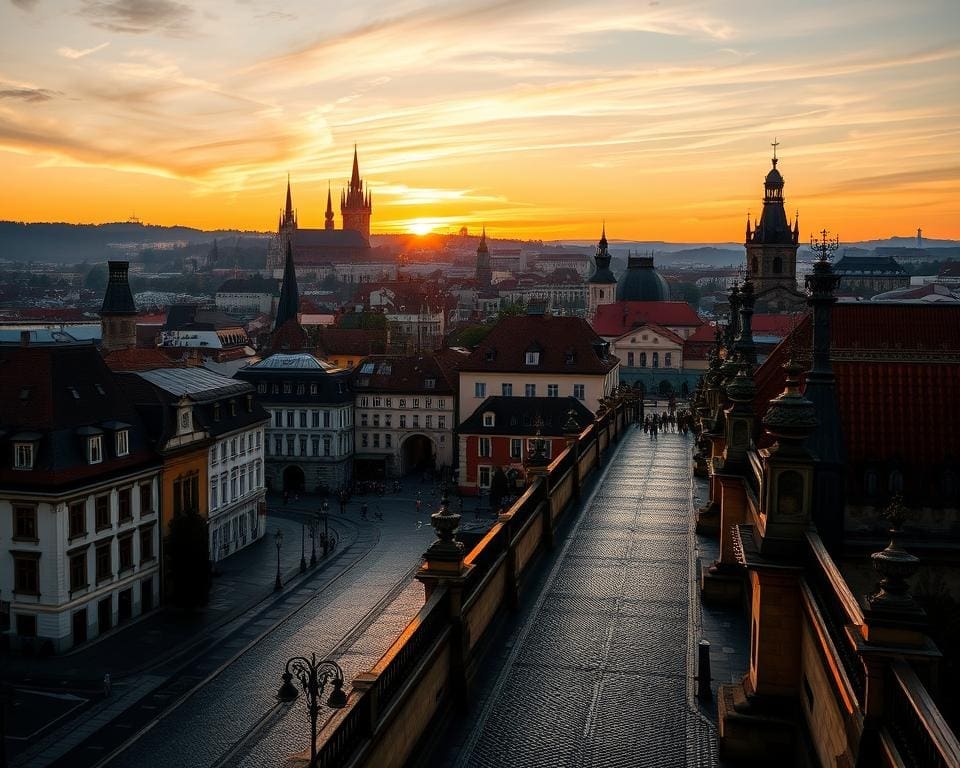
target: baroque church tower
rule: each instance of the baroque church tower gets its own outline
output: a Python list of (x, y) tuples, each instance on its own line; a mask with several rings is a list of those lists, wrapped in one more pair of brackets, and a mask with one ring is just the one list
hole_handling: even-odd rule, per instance
[(475, 278), (478, 284), (484, 288), (490, 288), (492, 281), (492, 272), (488, 247), (486, 243), (485, 230), (484, 225), (477, 251), (475, 271)]
[(748, 215), (745, 240), (747, 270), (755, 287), (757, 305), (769, 312), (795, 311), (803, 308), (804, 298), (797, 286), (796, 273), (796, 262), (799, 234), (798, 216), (790, 225), (785, 212), (783, 191), (784, 180), (777, 167), (776, 149), (779, 144), (775, 141), (771, 168), (765, 179), (762, 215), (752, 226)]
[(608, 243), (605, 233), (605, 224), (604, 224), (595, 257), (595, 271), (588, 281), (589, 288), (588, 299), (588, 321), (592, 321), (596, 314), (598, 305), (612, 303), (616, 300), (617, 282), (610, 268), (611, 257), (608, 251)]
[(369, 243), (370, 233), (370, 221), (372, 210), (372, 197), (369, 191), (364, 191), (364, 185), (359, 172), (357, 150), (355, 145), (352, 174), (349, 186), (341, 195), (341, 212), (344, 230), (353, 230), (361, 233), (365, 240)]

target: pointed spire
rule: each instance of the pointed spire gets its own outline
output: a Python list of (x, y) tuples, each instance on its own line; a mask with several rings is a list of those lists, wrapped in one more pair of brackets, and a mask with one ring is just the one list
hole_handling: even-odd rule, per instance
[(288, 239), (284, 274), (274, 327), (275, 331), (288, 321), (298, 319), (299, 297), (292, 248), (292, 242)]
[(486, 243), (485, 224), (482, 229), (482, 233), (478, 247), (478, 252), (488, 252), (488, 247)]
[(325, 215), (325, 229), (330, 230), (335, 229), (334, 214), (332, 205), (331, 188), (330, 182), (328, 180), (328, 188), (327, 205)]
[(350, 185), (351, 189), (360, 189), (360, 176), (358, 162), (357, 146), (355, 143), (352, 173)]
[(751, 228), (750, 214), (748, 210), (746, 222), (746, 242), (750, 241), (752, 233)]
[(286, 197), (285, 212), (286, 218), (290, 219), (293, 218), (294, 214), (292, 203), (290, 176), (288, 172), (288, 180), (286, 192)]

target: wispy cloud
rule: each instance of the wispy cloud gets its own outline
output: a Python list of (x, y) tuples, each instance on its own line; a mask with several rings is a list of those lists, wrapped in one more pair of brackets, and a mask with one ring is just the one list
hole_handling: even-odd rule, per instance
[(109, 40), (96, 46), (89, 48), (80, 50), (68, 47), (61, 47), (57, 49), (57, 53), (61, 56), (68, 59), (74, 60), (82, 58), (102, 50), (110, 45)]
[(90, 20), (93, 25), (113, 32), (136, 34), (155, 32), (177, 35), (181, 35), (190, 31), (190, 25), (194, 12), (189, 5), (171, 0), (84, 0), (78, 14)]
[(33, 11), (37, 5), (37, 0), (11, 0), (11, 3), (22, 10), (29, 12)]
[(63, 94), (53, 90), (28, 86), (16, 85), (0, 81), (0, 99), (7, 99), (25, 102), (46, 102)]

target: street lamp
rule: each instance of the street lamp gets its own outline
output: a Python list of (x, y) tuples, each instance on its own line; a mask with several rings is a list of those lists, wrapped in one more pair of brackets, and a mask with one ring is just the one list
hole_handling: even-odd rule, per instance
[(283, 540), (283, 531), (278, 527), (274, 536), (277, 552), (277, 567), (275, 585), (275, 591), (280, 591), (283, 586), (281, 579), (280, 564), (280, 553)]
[(321, 697), (327, 682), (332, 681), (333, 689), (326, 703), (331, 708), (340, 709), (346, 706), (347, 698), (343, 691), (344, 678), (342, 670), (338, 664), (331, 660), (318, 661), (315, 654), (311, 653), (310, 660), (302, 656), (291, 657), (287, 662), (282, 677), (283, 682), (277, 694), (277, 699), (282, 702), (292, 702), (300, 695), (293, 681), (294, 675), (307, 697), (307, 706), (311, 724), (310, 760), (309, 767), (315, 766), (316, 756), (317, 721), (321, 705)]
[(305, 526), (303, 522), (301, 524), (301, 550), (300, 573), (304, 573), (306, 571), (305, 546)]

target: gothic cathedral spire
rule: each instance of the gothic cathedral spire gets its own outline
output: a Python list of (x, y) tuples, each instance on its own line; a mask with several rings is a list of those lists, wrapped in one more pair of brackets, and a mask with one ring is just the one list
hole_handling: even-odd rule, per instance
[(330, 184), (328, 181), (328, 191), (327, 204), (325, 214), (325, 230), (332, 230), (335, 228), (334, 215), (331, 194)]
[(357, 149), (355, 144), (352, 173), (349, 185), (341, 196), (341, 212), (344, 230), (353, 230), (361, 233), (365, 240), (369, 242), (370, 234), (370, 219), (372, 211), (372, 198), (369, 192), (364, 193), (364, 183), (360, 176)]

